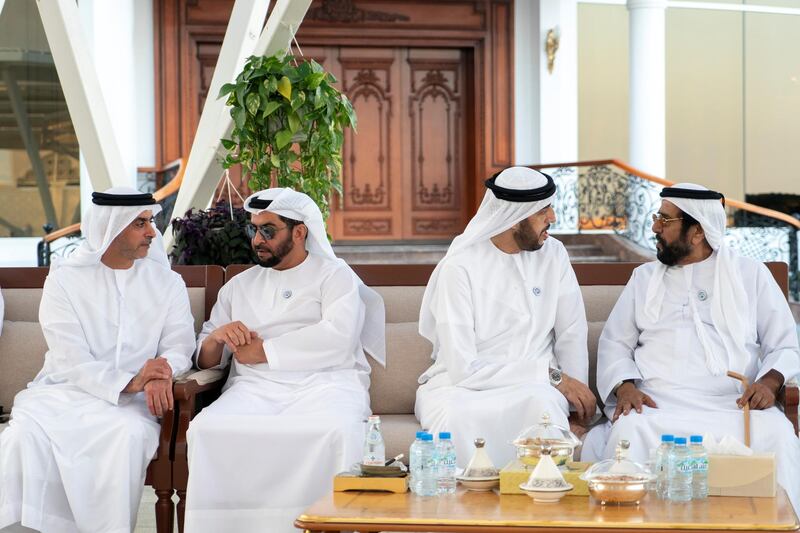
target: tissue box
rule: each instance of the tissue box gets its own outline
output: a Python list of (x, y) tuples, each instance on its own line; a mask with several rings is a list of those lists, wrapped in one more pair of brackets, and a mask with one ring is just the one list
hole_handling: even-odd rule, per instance
[[(519, 485), (526, 482), (536, 466), (525, 465), (516, 459), (508, 463), (500, 472), (500, 494), (523, 494), (523, 492), (519, 487)], [(559, 468), (566, 482), (572, 484), (574, 488), (568, 495), (573, 496), (589, 496), (587, 482), (578, 477), (585, 472), (592, 463), (584, 462), (568, 462), (567, 464)]]
[(774, 453), (764, 453), (747, 456), (709, 454), (708, 459), (708, 494), (714, 496), (774, 497), (776, 493), (776, 476), (775, 457)]

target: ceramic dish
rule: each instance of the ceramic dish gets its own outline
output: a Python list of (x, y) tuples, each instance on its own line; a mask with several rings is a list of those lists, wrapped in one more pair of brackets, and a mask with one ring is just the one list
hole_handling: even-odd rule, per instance
[(490, 491), (499, 486), (500, 476), (482, 477), (471, 477), (457, 476), (456, 478), (458, 482), (464, 486), (467, 490), (483, 492)]
[(520, 489), (537, 503), (556, 503), (564, 496), (573, 489), (573, 485), (568, 483), (564, 485), (559, 483), (558, 486), (550, 488), (546, 486), (530, 487), (527, 482), (519, 485)]

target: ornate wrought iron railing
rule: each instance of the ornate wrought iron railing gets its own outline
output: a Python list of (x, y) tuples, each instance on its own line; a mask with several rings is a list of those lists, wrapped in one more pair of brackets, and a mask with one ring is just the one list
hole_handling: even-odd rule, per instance
[[(152, 192), (156, 200), (162, 207), (162, 211), (155, 218), (156, 225), (162, 232), (170, 222), (177, 193), (183, 179), (186, 163), (185, 159), (178, 159), (161, 168), (138, 168), (138, 188), (144, 192)], [(37, 247), (37, 261), (40, 266), (49, 266), (52, 257), (67, 257), (77, 248), (84, 239), (80, 230), (80, 222), (45, 235)]]
[[(555, 207), (558, 222), (551, 228), (553, 233), (615, 233), (654, 253), (655, 249), (651, 215), (658, 211), (661, 200), (659, 196), (661, 189), (675, 183), (645, 173), (617, 160), (592, 161), (532, 166), (551, 175), (558, 185)], [(732, 199), (725, 199), (729, 222), (725, 241), (742, 255), (763, 261), (784, 261), (790, 266), (790, 291), (794, 299), (800, 300), (800, 258), (798, 254), (800, 243), (800, 221), (787, 214)]]

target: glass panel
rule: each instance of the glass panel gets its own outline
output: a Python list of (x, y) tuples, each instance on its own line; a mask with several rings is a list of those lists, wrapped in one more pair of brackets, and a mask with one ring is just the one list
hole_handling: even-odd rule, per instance
[(692, 181), (720, 191), (732, 198), (743, 198), (743, 159), (742, 26), (743, 14), (738, 12), (684, 9), (668, 9), (666, 21), (666, 154), (667, 178), (676, 181)]
[(579, 160), (589, 160), (615, 158), (628, 160), (628, 14), (626, 6), (608, 5), (578, 4), (578, 11)]
[(6, 0), (0, 19), (0, 237), (33, 237), (44, 235), (43, 225), (49, 224), (53, 229), (79, 221), (79, 183), (78, 144), (40, 18), (36, 2), (25, 0)]
[(745, 64), (744, 68), (745, 122), (745, 186), (747, 194), (770, 193), (787, 193), (800, 194), (797, 171), (800, 166), (800, 111), (800, 16), (747, 13), (745, 17)]

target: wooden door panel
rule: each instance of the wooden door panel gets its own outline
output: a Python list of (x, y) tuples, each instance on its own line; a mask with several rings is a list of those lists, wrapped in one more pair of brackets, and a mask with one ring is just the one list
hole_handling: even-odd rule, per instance
[(358, 131), (346, 130), (343, 149), (343, 164), (342, 175), (343, 197), (336, 205), (332, 217), (333, 237), (338, 240), (396, 240), (402, 238), (402, 175), (400, 164), (399, 140), (401, 136), (401, 126), (398, 115), (399, 58), (397, 48), (340, 48), (336, 50), (340, 87), (351, 101), (358, 117)]
[(408, 60), (410, 86), (408, 98), (409, 134), (411, 171), (409, 197), (413, 200), (405, 217), (406, 238), (422, 239), (427, 238), (448, 238), (458, 233), (464, 228), (466, 202), (463, 176), (466, 165), (464, 148), (466, 132), (465, 122), (466, 104), (463, 92), (465, 71), (461, 50), (423, 50), (411, 50)]

